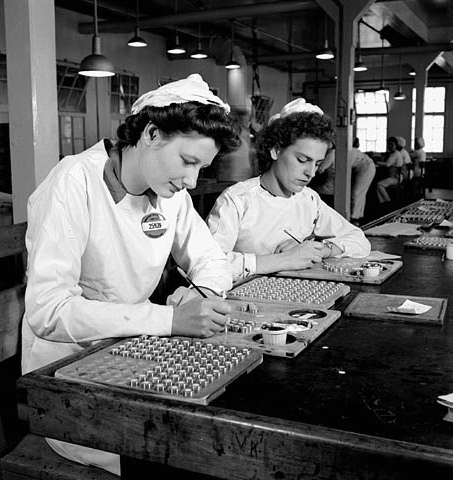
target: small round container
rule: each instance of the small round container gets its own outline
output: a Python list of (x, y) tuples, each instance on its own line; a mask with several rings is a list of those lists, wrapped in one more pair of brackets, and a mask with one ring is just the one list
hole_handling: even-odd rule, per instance
[(379, 275), (381, 271), (381, 265), (376, 263), (364, 263), (362, 266), (362, 272), (364, 277), (374, 277), (379, 276)]
[(287, 329), (279, 326), (263, 325), (261, 329), (264, 344), (270, 346), (281, 346), (286, 345), (287, 335)]

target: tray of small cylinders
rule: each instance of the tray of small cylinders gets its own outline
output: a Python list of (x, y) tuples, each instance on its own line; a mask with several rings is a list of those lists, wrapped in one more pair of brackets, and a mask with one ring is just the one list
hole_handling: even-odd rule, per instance
[(213, 343), (209, 339), (195, 339), (183, 337), (162, 337), (143, 335), (137, 337), (124, 339), (111, 346), (82, 358), (56, 371), (56, 377), (87, 383), (97, 383), (134, 389), (159, 398), (175, 399), (198, 404), (207, 404), (224, 392), (226, 386), (242, 375), (249, 372), (262, 363), (263, 354), (260, 349), (229, 344), (225, 345), (220, 342)]
[(406, 242), (404, 244), (405, 247), (411, 247), (423, 249), (446, 250), (446, 246), (449, 244), (453, 244), (453, 238), (450, 238), (438, 236), (423, 235), (421, 236)]
[(334, 305), (337, 300), (350, 292), (350, 287), (340, 282), (271, 276), (254, 277), (242, 283), (238, 284), (226, 294), (228, 299), (237, 299), (247, 301), (252, 303), (256, 300), (273, 303), (280, 302), (287, 305), (305, 304), (321, 306), (328, 308)]

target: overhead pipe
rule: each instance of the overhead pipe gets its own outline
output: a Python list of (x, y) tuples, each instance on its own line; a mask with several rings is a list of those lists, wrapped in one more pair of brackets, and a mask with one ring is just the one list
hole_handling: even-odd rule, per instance
[[(452, 51), (453, 49), (453, 43), (443, 43), (441, 44), (431, 44), (420, 46), (388, 47), (366, 48), (361, 48), (361, 53), (363, 56), (376, 55), (405, 55), (425, 53), (433, 52)], [(261, 55), (259, 58), (261, 63), (270, 63), (278, 61), (300, 61), (312, 59), (315, 53), (316, 52), (309, 52), (305, 53), (285, 53), (273, 55)]]
[[(289, 1), (280, 1), (273, 3), (264, 3), (207, 10), (177, 13), (155, 17), (140, 18), (140, 25), (141, 29), (149, 29), (161, 27), (167, 27), (170, 25), (180, 25), (203, 22), (223, 21), (243, 17), (255, 17), (311, 10), (318, 8), (316, 2), (309, 0), (291, 0)], [(135, 27), (135, 19), (120, 21), (109, 21), (99, 22), (98, 27), (99, 32), (104, 33), (121, 33), (130, 32)], [(78, 25), (78, 32), (85, 34), (92, 34), (93, 30), (93, 22), (85, 22)]]

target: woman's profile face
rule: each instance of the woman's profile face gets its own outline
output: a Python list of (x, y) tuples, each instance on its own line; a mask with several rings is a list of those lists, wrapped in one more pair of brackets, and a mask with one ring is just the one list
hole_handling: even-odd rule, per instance
[(210, 165), (219, 150), (213, 139), (195, 132), (177, 134), (169, 138), (164, 138), (158, 129), (152, 132), (152, 139), (149, 145), (145, 146), (140, 153), (139, 166), (144, 182), (159, 196), (166, 198), (170, 198), (177, 192), (185, 188), (190, 189), (195, 188), (200, 170)]
[(306, 137), (308, 138), (301, 138), (283, 150), (276, 151), (277, 158), (273, 163), (271, 167), (281, 190), (285, 196), (302, 191), (314, 176), (317, 169), (324, 159), (326, 155), (328, 144), (318, 139)]
[(393, 152), (396, 151), (397, 147), (396, 143), (392, 142), (394, 141), (389, 141), (387, 144), (387, 149), (389, 152)]

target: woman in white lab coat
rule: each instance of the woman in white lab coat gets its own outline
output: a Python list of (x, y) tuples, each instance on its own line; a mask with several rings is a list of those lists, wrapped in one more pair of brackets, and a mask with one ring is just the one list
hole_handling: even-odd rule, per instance
[[(106, 338), (133, 336), (141, 334), (208, 337), (222, 330), (231, 307), (217, 295), (231, 288), (232, 281), (228, 261), (193, 206), (187, 190), (195, 187), (200, 169), (209, 165), (217, 154), (231, 151), (239, 145), (238, 129), (229, 115), (229, 106), (211, 93), (208, 86), (199, 75), (191, 75), (186, 79), (166, 85), (139, 98), (133, 107), (132, 114), (118, 130), (118, 142), (114, 145), (105, 139), (80, 154), (63, 158), (29, 198), (26, 242), (28, 253), (28, 276), (22, 334), (23, 342), (22, 368), (25, 373), (80, 350), (91, 342)], [(158, 284), (170, 253), (195, 283), (203, 287), (209, 298), (202, 298), (195, 290), (181, 287), (170, 296), (166, 305), (152, 304), (149, 299)], [(48, 439), (49, 444), (61, 455), (81, 463), (98, 466), (120, 475), (119, 457), (113, 454)]]
[(370, 253), (370, 244), (361, 230), (354, 226), (320, 199), (319, 194), (307, 186), (314, 176), (317, 169), (324, 159), (333, 139), (333, 127), (329, 118), (325, 116), (320, 108), (306, 103), (304, 99), (297, 99), (286, 105), (280, 113), (270, 119), (270, 123), (261, 133), (257, 143), (257, 151), (261, 175), (236, 184), (230, 187), (219, 196), (207, 219), (210, 230), (230, 261), (234, 279), (241, 279), (253, 274), (265, 274), (285, 270), (298, 270), (306, 268), (324, 258), (345, 256), (364, 257)]

